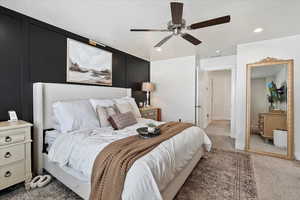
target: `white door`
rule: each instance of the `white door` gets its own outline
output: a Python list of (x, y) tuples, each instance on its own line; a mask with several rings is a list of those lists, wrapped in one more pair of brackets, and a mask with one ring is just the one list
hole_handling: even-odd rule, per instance
[(208, 72), (203, 70), (200, 68), (197, 73), (198, 75), (197, 81), (196, 92), (197, 96), (196, 101), (197, 102), (196, 107), (197, 125), (202, 128), (206, 128), (207, 124), (207, 108), (208, 98), (207, 100), (208, 94)]

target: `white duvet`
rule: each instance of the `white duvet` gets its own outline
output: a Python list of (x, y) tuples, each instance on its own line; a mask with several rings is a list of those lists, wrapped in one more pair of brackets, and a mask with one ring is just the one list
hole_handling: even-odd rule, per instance
[[(163, 142), (156, 148), (135, 162), (128, 172), (125, 181), (122, 196), (122, 200), (137, 200), (141, 199), (146, 200), (150, 199), (161, 200), (162, 198), (161, 193), (165, 188), (173, 179), (189, 162), (197, 151), (203, 146), (209, 151), (211, 147), (211, 142), (202, 129), (194, 126), (185, 130), (181, 133)], [(56, 162), (62, 166), (67, 166), (80, 172), (90, 179), (94, 161), (101, 150), (107, 145), (116, 140), (137, 134), (136, 129), (144, 126), (148, 123), (154, 123), (158, 125), (162, 123), (146, 119), (138, 119), (138, 124), (126, 128), (118, 131), (115, 131), (110, 128), (102, 128), (91, 130), (85, 130), (75, 131), (71, 133), (60, 134), (51, 146), (48, 156), (51, 161)]]

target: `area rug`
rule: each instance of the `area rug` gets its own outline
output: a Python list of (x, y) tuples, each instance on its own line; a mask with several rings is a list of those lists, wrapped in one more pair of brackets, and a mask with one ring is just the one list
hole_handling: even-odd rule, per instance
[[(250, 155), (231, 151), (217, 150), (213, 149), (212, 152), (206, 154), (199, 162), (177, 195), (175, 200), (257, 200), (257, 194), (256, 185), (253, 174), (253, 170)], [(57, 180), (53, 180), (50, 184), (43, 188), (34, 189), (26, 192), (22, 184), (0, 191), (0, 199), (3, 200), (51, 200), (76, 200), (82, 199)]]
[(60, 182), (55, 179), (53, 179), (51, 183), (46, 186), (42, 188), (37, 188), (32, 190), (26, 191), (24, 187), (24, 184), (19, 184), (15, 186), (6, 189), (2, 191), (0, 191), (0, 200), (82, 200), (82, 198), (81, 198), (65, 186)]
[(214, 149), (201, 159), (175, 198), (177, 200), (258, 200), (256, 185), (255, 181), (252, 162), (249, 154), (231, 151), (219, 150)]

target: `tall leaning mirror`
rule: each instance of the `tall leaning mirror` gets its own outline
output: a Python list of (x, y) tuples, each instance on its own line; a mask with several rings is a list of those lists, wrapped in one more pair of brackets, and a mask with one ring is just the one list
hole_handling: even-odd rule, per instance
[(266, 58), (261, 61), (247, 65), (247, 123), (246, 130), (247, 134), (246, 141), (246, 150), (252, 152), (288, 159), (293, 159), (293, 108), (293, 60), (281, 60), (273, 58)]

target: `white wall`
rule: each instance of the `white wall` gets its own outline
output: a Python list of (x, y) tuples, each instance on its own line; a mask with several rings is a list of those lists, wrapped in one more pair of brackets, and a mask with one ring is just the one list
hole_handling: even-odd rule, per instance
[(226, 69), (230, 69), (235, 68), (236, 64), (236, 55), (232, 55), (230, 56), (223, 56), (211, 58), (201, 59), (200, 61), (201, 69), (208, 71), (222, 70)]
[(231, 114), (230, 116), (231, 106), (231, 71), (229, 70), (220, 70), (216, 71), (213, 71), (209, 72), (209, 78), (212, 82), (212, 111), (211, 116), (212, 120), (230, 120)]
[(188, 57), (183, 57), (172, 59), (156, 61), (151, 62), (150, 72), (151, 82), (156, 83), (156, 91), (151, 93), (151, 104), (160, 107), (162, 110), (162, 121), (178, 121), (178, 119), (182, 119), (183, 121), (190, 122), (194, 123), (195, 113), (195, 60), (195, 56), (190, 56)]
[(236, 148), (240, 149), (244, 149), (245, 145), (246, 108), (246, 64), (256, 62), (267, 57), (272, 57), (280, 59), (294, 59), (294, 103), (294, 127), (295, 149), (295, 154), (297, 159), (300, 159), (300, 105), (297, 103), (300, 102), (300, 79), (298, 78), (300, 75), (300, 35), (270, 40), (238, 45), (237, 50), (237, 54), (236, 95), (235, 109), (236, 119), (235, 127), (236, 131)]

